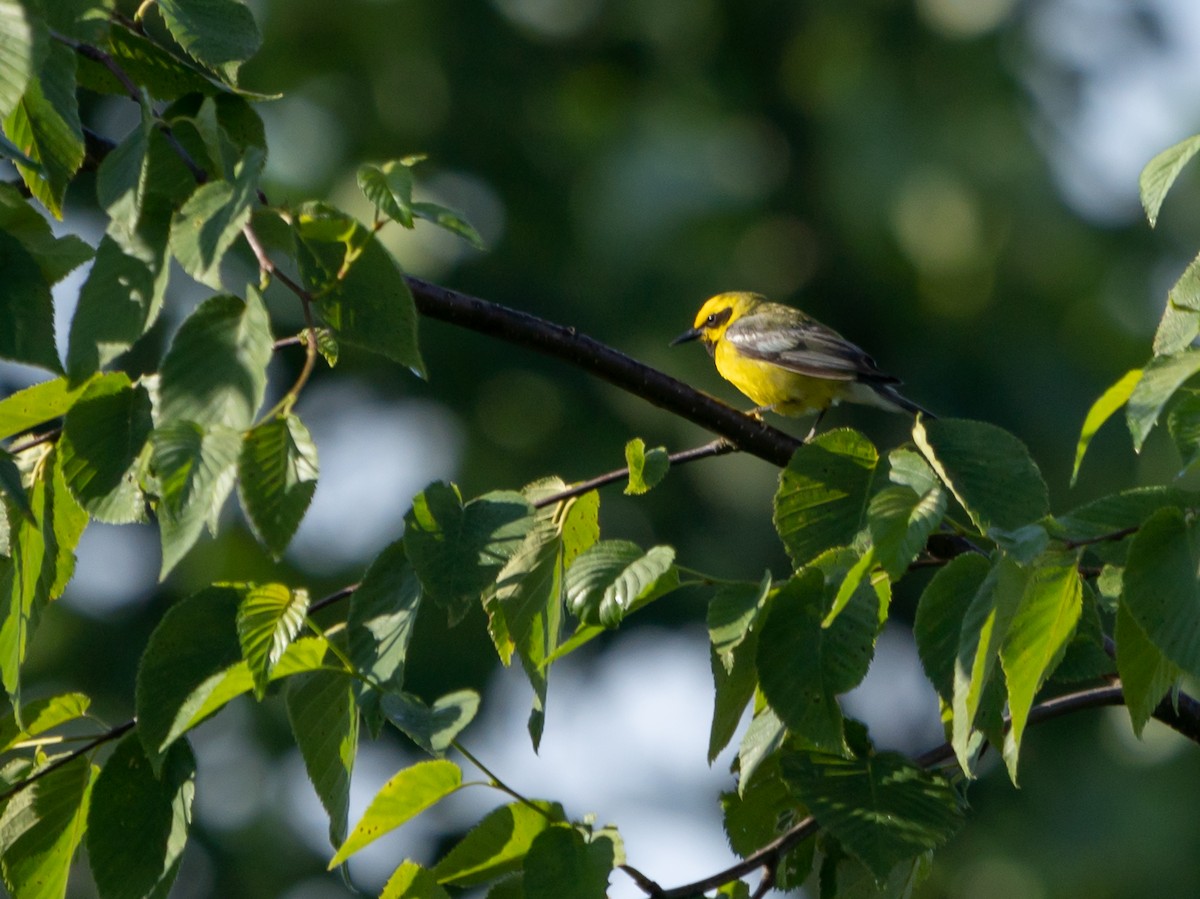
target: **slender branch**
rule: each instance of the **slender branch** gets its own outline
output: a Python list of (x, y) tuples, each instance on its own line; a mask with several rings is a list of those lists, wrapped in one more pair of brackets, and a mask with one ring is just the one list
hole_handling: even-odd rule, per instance
[(471, 753), (457, 740), (453, 740), (450, 744), (488, 778), (492, 787), (505, 793), (524, 805), (537, 812), (552, 823), (558, 823), (559, 819), (508, 785)]
[(405, 276), (419, 311), (423, 315), (510, 342), (565, 361), (597, 377), (726, 438), (739, 449), (780, 467), (785, 467), (800, 444), (800, 440), (768, 425), (760, 419), (741, 412), (679, 381), (568, 327), (556, 324), (529, 314), (451, 290), (411, 276)]
[[(741, 861), (704, 879), (677, 887), (664, 889), (640, 872), (627, 872), (650, 899), (687, 899), (763, 868), (774, 873), (784, 853), (819, 831), (820, 825), (812, 815), (794, 825), (778, 837)], [(1031, 708), (1027, 724), (1032, 726), (1086, 709), (1125, 704), (1121, 684), (1113, 683), (1072, 692), (1043, 701)], [(1169, 699), (1163, 699), (1152, 716), (1194, 742), (1200, 743), (1200, 701), (1181, 692), (1177, 700), (1178, 712)], [(955, 756), (952, 744), (946, 742), (914, 758), (913, 762), (923, 768), (930, 768), (951, 761)], [(1006, 717), (1005, 730), (1010, 723)]]
[(335, 592), (311, 604), (308, 609), (308, 614), (311, 615), (350, 597), (361, 585), (360, 583), (355, 583), (342, 588)]
[[(617, 469), (572, 486), (565, 490), (542, 499), (533, 504), (535, 508), (544, 508), (574, 497), (585, 494), (593, 490), (627, 478), (630, 472), (629, 467)], [(730, 453), (736, 451), (737, 447), (724, 437), (704, 445), (667, 456), (671, 465), (678, 465), (701, 459)]]
[(28, 777), (0, 793), (0, 803), (3, 803), (31, 786), (39, 780), (70, 763), (81, 756), (91, 752), (103, 744), (119, 738), (136, 727), (136, 719), (132, 719), (114, 727)]
[(31, 436), (25, 440), (17, 443), (8, 448), (7, 452), (12, 455), (16, 455), (34, 447), (57, 439), (62, 434), (62, 427), (60, 426), (49, 430), (40, 434)]
[(1063, 541), (1063, 545), (1069, 550), (1105, 542), (1117, 542), (1135, 533), (1140, 529), (1140, 525), (1133, 525), (1112, 532), (1088, 538), (1083, 538)]

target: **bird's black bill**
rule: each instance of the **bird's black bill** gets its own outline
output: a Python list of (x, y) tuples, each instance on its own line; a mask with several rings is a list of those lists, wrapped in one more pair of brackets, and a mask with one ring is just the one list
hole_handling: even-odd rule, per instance
[(703, 333), (701, 329), (697, 328), (692, 328), (678, 336), (670, 342), (669, 346), (674, 346), (700, 338)]

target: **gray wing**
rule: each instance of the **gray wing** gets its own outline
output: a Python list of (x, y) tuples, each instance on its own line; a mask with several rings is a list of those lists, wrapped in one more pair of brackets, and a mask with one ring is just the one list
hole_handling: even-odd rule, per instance
[(862, 381), (880, 384), (900, 383), (898, 379), (881, 371), (870, 356), (831, 329), (811, 319), (798, 323), (784, 324), (770, 315), (752, 314), (739, 319), (726, 330), (724, 339), (730, 341), (743, 356), (772, 363), (786, 369), (814, 377), (832, 380)]

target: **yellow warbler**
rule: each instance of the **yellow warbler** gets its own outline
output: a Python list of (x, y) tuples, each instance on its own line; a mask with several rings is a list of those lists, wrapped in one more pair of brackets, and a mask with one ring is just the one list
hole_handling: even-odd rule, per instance
[(898, 379), (881, 371), (870, 356), (836, 332), (797, 309), (767, 301), (763, 296), (748, 292), (726, 292), (708, 299), (698, 312), (693, 327), (676, 338), (671, 345), (700, 339), (714, 358), (718, 372), (758, 405), (754, 412), (770, 411), (793, 416), (816, 412), (818, 423), (829, 407), (843, 401), (874, 406), (891, 411), (935, 416), (897, 392)]

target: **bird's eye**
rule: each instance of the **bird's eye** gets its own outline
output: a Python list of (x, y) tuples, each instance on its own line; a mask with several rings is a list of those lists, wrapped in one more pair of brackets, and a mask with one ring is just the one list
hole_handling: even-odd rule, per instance
[(710, 314), (705, 321), (705, 325), (708, 327), (715, 326), (717, 323), (717, 314)]

